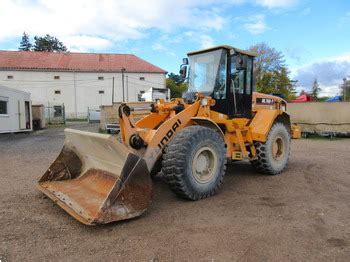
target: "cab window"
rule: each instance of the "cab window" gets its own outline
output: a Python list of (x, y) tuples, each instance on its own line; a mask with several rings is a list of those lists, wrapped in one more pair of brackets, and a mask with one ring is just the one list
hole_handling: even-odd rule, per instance
[(231, 87), (233, 92), (240, 94), (244, 94), (245, 82), (245, 70), (240, 70), (236, 69), (236, 61), (237, 57), (235, 56), (233, 56), (231, 60)]
[(251, 94), (252, 78), (252, 62), (253, 62), (252, 58), (248, 57), (247, 66), (247, 68), (238, 70), (236, 67), (236, 62), (237, 58), (238, 57), (234, 56), (231, 59), (231, 88), (233, 92), (233, 89), (235, 93), (242, 94)]

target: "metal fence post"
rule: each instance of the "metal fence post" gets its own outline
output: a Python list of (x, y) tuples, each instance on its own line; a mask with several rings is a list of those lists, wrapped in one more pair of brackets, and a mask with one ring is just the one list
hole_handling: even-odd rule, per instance
[(90, 111), (88, 106), (87, 109), (87, 122), (90, 123)]
[(65, 110), (65, 106), (63, 102), (62, 106), (62, 110), (63, 110), (62, 114), (63, 120), (64, 125), (66, 125), (66, 119)]
[(49, 124), (51, 124), (51, 120), (50, 113), (51, 115), (50, 109), (50, 105), (48, 101), (48, 114), (49, 120)]

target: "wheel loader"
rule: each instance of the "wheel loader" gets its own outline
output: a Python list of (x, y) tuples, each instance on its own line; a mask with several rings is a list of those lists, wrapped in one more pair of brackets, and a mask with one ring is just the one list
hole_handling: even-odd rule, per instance
[(62, 151), (38, 182), (38, 188), (77, 220), (88, 225), (104, 224), (139, 216), (146, 211), (151, 202), (152, 194), (152, 183), (151, 174), (160, 172), (172, 191), (181, 197), (190, 200), (199, 200), (215, 195), (223, 181), (227, 160), (248, 160), (258, 172), (276, 176), (285, 169), (289, 158), (291, 138), (300, 138), (299, 126), (291, 125), (290, 118), (286, 111), (287, 102), (280, 98), (254, 92), (255, 87), (254, 72), (254, 58), (256, 54), (229, 46), (218, 46), (213, 48), (188, 53), (188, 58), (184, 59), (180, 72), (188, 82), (188, 90), (182, 98), (175, 98), (168, 102), (160, 99), (151, 105), (151, 113), (136, 122), (133, 118), (133, 109), (124, 103), (118, 108), (121, 142), (114, 136), (69, 129), (65, 129), (65, 141)]

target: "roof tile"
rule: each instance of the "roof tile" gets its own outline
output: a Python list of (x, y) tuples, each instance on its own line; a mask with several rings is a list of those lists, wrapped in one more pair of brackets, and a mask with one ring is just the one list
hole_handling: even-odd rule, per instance
[(122, 68), (125, 68), (127, 72), (160, 73), (166, 73), (166, 71), (132, 54), (109, 54), (87, 53), (73, 53), (69, 52), (65, 53), (16, 51), (0, 51), (0, 69), (15, 70), (25, 70), (70, 71), (93, 72), (120, 72)]

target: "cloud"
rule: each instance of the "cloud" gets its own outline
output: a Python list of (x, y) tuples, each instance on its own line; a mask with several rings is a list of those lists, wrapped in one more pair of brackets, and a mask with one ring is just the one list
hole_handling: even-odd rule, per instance
[(259, 14), (247, 18), (246, 21), (245, 25), (244, 23), (244, 28), (252, 34), (256, 35), (259, 34), (263, 33), (269, 28), (266, 23), (265, 20), (265, 16), (261, 14)]
[[(88, 1), (80, 0), (62, 0), (58, 1), (54, 0), (20, 1), (22, 0), (2, 0), (0, 12), (0, 24), (7, 26), (2, 26), (0, 32), (0, 41), (10, 38), (19, 37), (25, 31), (32, 35), (40, 35), (48, 33), (59, 36), (90, 35), (105, 35), (109, 40), (118, 41), (128, 39), (139, 39), (145, 36), (145, 29), (157, 29), (166, 31), (170, 31), (176, 27), (191, 27), (195, 29), (216, 30), (222, 29), (225, 22), (225, 18), (219, 14), (219, 10), (210, 7), (216, 3), (212, 0), (197, 0), (187, 1), (183, 0), (173, 1), (152, 0), (144, 1), (132, 0), (124, 1), (102, 0), (92, 0)], [(233, 4), (240, 1), (229, 1)]]
[[(218, 31), (224, 29), (230, 19), (225, 14), (227, 7), (241, 5), (258, 5), (267, 8), (283, 8), (295, 4), (296, 0), (170, 0), (166, 1), (162, 0), (130, 0), (126, 1), (116, 0), (26, 0), (1, 0), (0, 17), (0, 42), (10, 41), (17, 42), (24, 30), (31, 36), (49, 34), (56, 36), (60, 39), (67, 39), (66, 45), (73, 50), (101, 50), (117, 43), (122, 43), (129, 40), (137, 40), (147, 38), (152, 30), (159, 31), (163, 34), (172, 33), (178, 30), (204, 32), (207, 36), (212, 31)], [(246, 22), (246, 26), (254, 35), (263, 32), (267, 28), (263, 16), (257, 16)], [(202, 44), (210, 43), (210, 39), (202, 37)], [(174, 44), (182, 39), (173, 39)]]
[(176, 56), (176, 54), (172, 51), (170, 50), (162, 44), (158, 43), (154, 43), (151, 48), (153, 48), (151, 49), (158, 52), (162, 52), (169, 56), (177, 57)]
[(203, 34), (199, 36), (199, 40), (201, 47), (201, 48), (206, 49), (204, 48), (209, 48), (215, 46), (214, 42), (215, 42), (213, 38), (212, 37), (208, 35)]
[(310, 90), (314, 79), (317, 79), (319, 83), (322, 90), (320, 95), (329, 96), (333, 96), (339, 94), (339, 87), (342, 83), (344, 77), (350, 76), (350, 54), (344, 54), (344, 55), (337, 57), (325, 59), (309, 64), (301, 66), (297, 68), (292, 69), (292, 78), (298, 80), (298, 84), (300, 85), (300, 89)]
[(75, 52), (86, 52), (90, 50), (98, 51), (103, 50), (113, 45), (111, 41), (108, 40), (101, 37), (97, 37), (84, 35), (75, 35), (77, 36), (73, 36), (63, 37), (62, 39), (63, 43), (67, 46), (70, 51)]
[(255, 0), (256, 4), (272, 9), (273, 8), (288, 8), (296, 5), (299, 1), (300, 0)]
[(159, 43), (155, 43), (152, 45), (152, 49), (156, 51), (162, 50), (163, 51), (167, 49), (161, 44)]

